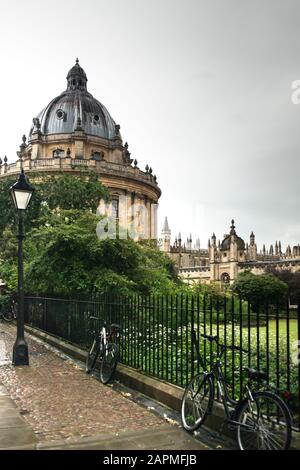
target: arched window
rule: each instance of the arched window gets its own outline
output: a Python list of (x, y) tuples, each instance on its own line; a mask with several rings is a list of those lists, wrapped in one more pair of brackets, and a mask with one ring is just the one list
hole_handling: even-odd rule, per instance
[(57, 150), (56, 148), (53, 152), (53, 158), (64, 158), (65, 154), (64, 150), (62, 149), (57, 148)]
[(99, 161), (103, 160), (104, 156), (103, 152), (94, 151), (92, 154), (91, 159), (94, 160)]
[(225, 284), (229, 284), (230, 280), (230, 275), (226, 272), (224, 273), (222, 273), (221, 278), (221, 282)]

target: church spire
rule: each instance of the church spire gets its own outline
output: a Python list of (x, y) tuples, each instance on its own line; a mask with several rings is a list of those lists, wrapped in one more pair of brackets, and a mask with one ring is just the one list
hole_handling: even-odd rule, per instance
[(163, 229), (162, 228), (163, 232), (168, 232), (170, 231), (168, 223), (168, 219), (166, 215), (164, 222)]
[(168, 220), (166, 216), (165, 218), (164, 223), (161, 234), (162, 236), (162, 250), (165, 252), (170, 252), (171, 240), (171, 231), (168, 224)]

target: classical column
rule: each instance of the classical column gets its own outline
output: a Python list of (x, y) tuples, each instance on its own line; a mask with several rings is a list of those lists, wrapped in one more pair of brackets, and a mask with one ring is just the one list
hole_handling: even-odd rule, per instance
[(151, 203), (151, 226), (150, 224), (151, 230), (151, 239), (157, 239), (157, 214), (158, 204), (156, 203), (152, 200)]
[(145, 197), (145, 205), (146, 209), (145, 226), (145, 238), (150, 239), (151, 239), (151, 203), (150, 199), (146, 196)]

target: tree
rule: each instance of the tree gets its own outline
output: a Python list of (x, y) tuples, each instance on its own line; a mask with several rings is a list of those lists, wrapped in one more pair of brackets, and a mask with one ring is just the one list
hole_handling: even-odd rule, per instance
[(81, 175), (77, 176), (68, 174), (62, 172), (59, 175), (43, 177), (40, 183), (38, 183), (38, 189), (37, 193), (40, 193), (42, 199), (48, 206), (50, 210), (58, 208), (69, 210), (90, 210), (95, 214), (101, 198), (107, 201), (110, 199), (108, 190), (99, 180), (97, 175), (92, 172), (85, 172)]
[(289, 286), (271, 274), (266, 274), (256, 275), (248, 271), (243, 271), (245, 272), (239, 273), (232, 287), (233, 292), (238, 294), (243, 299), (250, 301), (251, 304), (254, 311), (258, 311), (259, 306), (268, 303), (271, 305), (282, 303), (286, 298)]
[[(29, 206), (25, 214), (25, 230), (27, 231), (46, 222), (47, 217), (51, 217), (51, 212), (55, 209), (67, 209), (89, 210), (95, 213), (101, 198), (107, 201), (109, 200), (109, 194), (108, 190), (98, 179), (97, 175), (91, 172), (86, 172), (78, 176), (62, 173), (54, 176), (42, 175), (36, 173), (31, 177), (30, 181), (36, 189)], [(16, 180), (15, 176), (0, 179), (0, 240), (6, 228), (11, 228), (16, 231), (16, 212), (9, 193), (9, 188)]]
[[(24, 250), (25, 290), (30, 293), (70, 296), (79, 294), (84, 295), (108, 292), (118, 294), (146, 294), (171, 293), (178, 287), (179, 280), (173, 262), (153, 244), (137, 243), (132, 240), (109, 239), (99, 240), (96, 234), (96, 228), (99, 218), (89, 211), (75, 210), (61, 210), (51, 214), (46, 223), (32, 230), (25, 239)], [(6, 242), (1, 255), (3, 260), (0, 269), (0, 276), (5, 279), (10, 289), (15, 290), (17, 283), (17, 259), (15, 250), (16, 246), (13, 233), (7, 230), (5, 234)]]
[(273, 266), (269, 266), (264, 270), (268, 273), (273, 275), (279, 279), (287, 284), (288, 288), (288, 293), (290, 300), (291, 304), (296, 304), (300, 303), (300, 272), (293, 272), (289, 269), (280, 270)]
[[(94, 293), (113, 292), (119, 294), (146, 294), (173, 293), (180, 284), (177, 271), (172, 260), (158, 249), (155, 243), (147, 241), (137, 243), (132, 240), (110, 239), (99, 240), (96, 234), (96, 226), (100, 219), (95, 214), (100, 198), (109, 201), (109, 192), (98, 180), (97, 175), (85, 173), (79, 177), (62, 173), (57, 176), (37, 176), (30, 181), (37, 187), (27, 219), (28, 224), (24, 247), (25, 287), (28, 293), (71, 296), (77, 294), (84, 295)], [(0, 277), (5, 280), (10, 290), (15, 290), (17, 286), (17, 246), (15, 237), (14, 210), (11, 203), (7, 211), (5, 221), (1, 227), (2, 239), (0, 245)], [(2, 202), (5, 208), (9, 201), (8, 189), (14, 179), (2, 187), (0, 195), (0, 207)]]
[[(9, 189), (16, 181), (16, 177), (0, 178), (0, 215), (1, 213), (0, 222), (0, 241), (6, 228), (12, 228), (16, 231), (17, 223), (16, 210), (14, 206), (13, 202), (11, 198)], [(35, 193), (28, 208), (26, 212), (25, 223), (25, 228), (28, 229), (40, 215), (41, 201), (41, 196), (39, 193)]]

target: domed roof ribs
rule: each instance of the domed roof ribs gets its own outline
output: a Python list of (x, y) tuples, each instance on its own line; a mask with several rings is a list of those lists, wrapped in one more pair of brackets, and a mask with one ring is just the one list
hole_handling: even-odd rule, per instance
[(94, 100), (99, 106), (99, 108), (102, 120), (102, 123), (107, 135), (113, 135), (112, 132), (113, 132), (112, 129), (108, 129), (107, 122), (107, 118), (109, 115), (108, 111), (106, 109), (98, 100), (94, 99)]
[(79, 111), (82, 124), (83, 122), (84, 117), (83, 115), (82, 102), (83, 101), (79, 100)]
[[(48, 124), (51, 113), (50, 112), (51, 108), (55, 105), (58, 100), (59, 102), (60, 96), (59, 96), (55, 98), (49, 103), (49, 104), (38, 116), (39, 119), (41, 124), (42, 124), (41, 129), (42, 134), (47, 134), (48, 132)], [(44, 118), (45, 116), (45, 120)]]
[[(78, 116), (81, 120), (81, 127), (85, 134), (100, 137), (108, 140), (115, 141), (116, 133), (115, 123), (107, 109), (86, 90), (87, 77), (84, 71), (79, 65), (79, 61), (77, 59), (75, 64), (70, 70), (67, 77), (68, 82), (68, 86), (66, 90), (50, 102), (37, 117), (41, 125), (40, 130), (41, 134), (46, 135), (73, 133), (77, 126)], [(29, 134), (31, 140), (34, 127), (33, 124)], [(120, 132), (117, 139), (122, 143)]]
[[(112, 136), (114, 135), (115, 129), (115, 122), (111, 117), (108, 111), (104, 105), (97, 100), (98, 99), (93, 98), (95, 102), (99, 105), (100, 111), (102, 115), (103, 119), (104, 127), (107, 132), (107, 135)], [(110, 124), (110, 126), (107, 125)]]
[(76, 109), (74, 123), (73, 122), (74, 130), (79, 130), (80, 127), (81, 129), (82, 119), (83, 121), (82, 110), (81, 101), (79, 98), (78, 92), (77, 94), (76, 92), (75, 105)]

